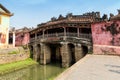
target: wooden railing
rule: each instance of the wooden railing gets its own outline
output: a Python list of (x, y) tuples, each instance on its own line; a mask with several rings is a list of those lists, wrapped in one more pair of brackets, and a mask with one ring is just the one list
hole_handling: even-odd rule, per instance
[(91, 37), (92, 39), (91, 34), (86, 34), (80, 33), (79, 35), (76, 33), (65, 33), (67, 34), (61, 33), (52, 33), (50, 34), (45, 34), (44, 36), (42, 35), (36, 37), (36, 39), (35, 38), (31, 38), (30, 41), (35, 41), (33, 40), (40, 39), (45, 39), (55, 37), (74, 37), (78, 38), (91, 39)]

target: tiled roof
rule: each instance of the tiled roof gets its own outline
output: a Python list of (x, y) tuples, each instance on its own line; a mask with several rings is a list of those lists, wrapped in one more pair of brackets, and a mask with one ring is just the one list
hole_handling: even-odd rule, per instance
[(120, 14), (117, 15), (112, 17), (111, 16), (111, 20), (120, 20)]

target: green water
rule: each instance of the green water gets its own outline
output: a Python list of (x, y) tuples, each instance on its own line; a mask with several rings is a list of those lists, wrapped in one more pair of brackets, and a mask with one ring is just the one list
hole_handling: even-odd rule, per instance
[(64, 68), (61, 68), (59, 64), (50, 64), (48, 65), (44, 65), (46, 66), (41, 65), (37, 65), (31, 66), (27, 68), (26, 68), (16, 71), (10, 73), (0, 76), (0, 80), (53, 80), (51, 78), (55, 77), (64, 71)]

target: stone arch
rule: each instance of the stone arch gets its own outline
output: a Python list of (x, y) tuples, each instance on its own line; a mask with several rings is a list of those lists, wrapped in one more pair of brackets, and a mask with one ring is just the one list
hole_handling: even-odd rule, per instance
[(75, 63), (75, 45), (71, 43), (68, 43), (68, 47), (69, 51), (68, 49), (70, 56), (70, 63), (71, 65)]
[(53, 62), (61, 63), (62, 61), (62, 59), (60, 49), (61, 45), (57, 43), (55, 44), (49, 44), (50, 49), (51, 53), (50, 51), (51, 55), (51, 62), (52, 62), (55, 63)]
[(37, 61), (40, 61), (40, 57), (41, 51), (41, 45), (39, 44), (37, 44)]
[(88, 52), (88, 47), (84, 45), (81, 46), (82, 50), (83, 58)]
[(30, 58), (33, 58), (33, 54), (34, 50), (33, 52), (33, 46), (31, 45), (29, 46), (30, 50)]

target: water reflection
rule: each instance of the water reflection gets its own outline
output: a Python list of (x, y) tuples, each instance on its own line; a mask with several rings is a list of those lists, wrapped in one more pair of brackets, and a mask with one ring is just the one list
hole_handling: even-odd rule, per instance
[(44, 65), (46, 66), (40, 65), (36, 65), (23, 69), (13, 72), (12, 72), (8, 74), (2, 75), (0, 76), (0, 80), (48, 80), (48, 79), (57, 75), (61, 73), (62, 71), (63, 73), (64, 68), (60, 68), (58, 64), (51, 64), (49, 65)]

